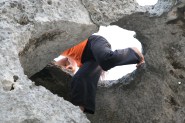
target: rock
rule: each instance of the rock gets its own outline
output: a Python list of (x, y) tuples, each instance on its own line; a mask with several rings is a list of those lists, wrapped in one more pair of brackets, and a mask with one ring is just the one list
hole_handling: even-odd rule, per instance
[(181, 3), (173, 7), (171, 11), (169, 13), (168, 11), (167, 19), (167, 23), (177, 23), (177, 21), (182, 21), (182, 25), (183, 23), (183, 22), (185, 19), (185, 14), (184, 16), (185, 10), (185, 3), (183, 4)]
[(123, 0), (93, 0), (88, 1), (86, 0), (82, 0), (83, 3), (89, 12), (92, 20), (93, 20), (93, 22), (99, 25), (109, 25), (109, 24), (118, 20), (124, 17), (133, 13), (142, 12), (146, 12), (150, 14), (150, 16), (159, 16), (166, 12), (170, 10), (172, 6), (176, 4), (175, 1), (177, 0), (158, 0), (157, 4), (152, 6), (139, 6), (139, 5), (136, 0), (123, 1)]
[(185, 122), (185, 78), (184, 80), (185, 72), (185, 64), (184, 60), (185, 52), (185, 46), (184, 27), (183, 25), (179, 26), (178, 23), (166, 24), (166, 20), (167, 14), (165, 14), (159, 18), (160, 17), (150, 17), (145, 14), (139, 13), (122, 18), (117, 22), (112, 23), (113, 25), (117, 25), (125, 29), (132, 30), (136, 30), (136, 37), (141, 42), (143, 46), (146, 63), (146, 67), (143, 69), (137, 69), (134, 78), (128, 84), (123, 84), (124, 78), (118, 81), (122, 82), (121, 83), (108, 88), (99, 87), (97, 92), (96, 105), (97, 109), (95, 115), (88, 115), (88, 117), (92, 123), (99, 123), (103, 122), (112, 123), (145, 123), (143, 122), (149, 123), (153, 122), (158, 123), (162, 123), (166, 122), (171, 123), (181, 123)]
[[(184, 60), (185, 52), (185, 44), (184, 29), (183, 25), (179, 27), (178, 23), (167, 24), (166, 21), (167, 14), (165, 14), (159, 18), (160, 17), (151, 17), (146, 14), (142, 13), (137, 13), (125, 17), (121, 19), (117, 22), (112, 23), (112, 25), (117, 25), (125, 29), (134, 30), (136, 31), (136, 38), (140, 40), (142, 44), (144, 49), (144, 53), (146, 64), (140, 68), (139, 68), (133, 73), (119, 80), (118, 84), (115, 84), (109, 88), (105, 87), (98, 87), (96, 101), (96, 111), (94, 115), (87, 115), (89, 120), (93, 123), (100, 123), (104, 122), (109, 123), (145, 123), (143, 122), (149, 123), (151, 122), (162, 123), (166, 122), (171, 123), (181, 123), (185, 122), (185, 64)], [(50, 79), (48, 75), (48, 80), (53, 81), (57, 81), (60, 76), (56, 76), (51, 78)], [(43, 79), (40, 75), (40, 79)]]
[(89, 17), (89, 14), (79, 0), (69, 1), (51, 0), (53, 1), (43, 0), (38, 1), (36, 0), (4, 0), (0, 2), (0, 12), (1, 16), (0, 21), (0, 70), (0, 104), (1, 102), (0, 111), (0, 122), (3, 123), (13, 122), (17, 123), (30, 122), (37, 122), (41, 123), (52, 122), (56, 123), (71, 122), (75, 122), (84, 123), (89, 122), (85, 115), (81, 112), (79, 108), (64, 100), (64, 99), (53, 94), (45, 88), (36, 86), (27, 78), (43, 68), (65, 49), (76, 44), (80, 41), (83, 40), (96, 31), (97, 31), (98, 27), (92, 23)]
[(158, 2), (153, 6), (149, 6), (146, 8), (148, 12), (150, 15), (151, 16), (160, 16), (164, 13), (168, 12), (173, 6), (177, 4), (177, 0), (158, 0)]
[[(175, 4), (174, 0), (161, 0), (151, 9), (142, 8), (134, 1), (109, 1), (105, 0), (97, 1), (87, 1), (75, 0), (71, 1), (63, 0), (2, 0), (0, 3), (0, 12), (1, 16), (0, 21), (0, 83), (0, 122), (5, 123), (13, 122), (18, 123), (34, 122), (39, 123), (60, 123), (71, 122), (86, 123), (90, 122), (84, 114), (76, 107), (69, 102), (58, 96), (53, 94), (45, 88), (41, 86), (36, 86), (29, 78), (37, 72), (41, 70), (64, 50), (78, 43), (86, 38), (98, 30), (98, 24), (106, 25), (123, 17), (118, 23), (114, 23), (124, 28), (136, 31), (140, 40), (142, 41), (144, 48), (146, 60), (146, 69), (142, 70), (136, 75), (134, 81), (133, 78), (130, 85), (118, 84), (109, 88), (99, 88), (97, 98), (97, 106), (96, 115), (87, 117), (93, 122), (152, 122), (175, 122), (179, 123), (184, 122), (184, 94), (184, 76), (185, 78), (184, 69), (184, 21), (179, 21), (167, 24), (164, 16), (150, 18), (150, 13), (154, 10), (155, 15), (162, 15), (162, 13), (167, 11)], [(148, 11), (148, 14), (135, 13)]]
[(141, 8), (136, 2), (135, 0), (124, 1), (122, 0), (94, 0), (92, 1), (82, 0), (83, 3), (85, 7), (86, 7), (90, 14), (91, 18), (92, 19), (94, 23), (96, 23), (100, 25), (109, 25), (110, 23), (115, 21), (121, 18), (125, 15), (128, 15), (132, 13), (139, 12), (137, 11), (143, 12), (147, 10), (145, 8)]
[(1, 103), (0, 111), (1, 109), (0, 122), (3, 123), (11, 123), (9, 122), (22, 123), (32, 122), (40, 123), (55, 122), (53, 123), (70, 122), (76, 122), (81, 123), (81, 122), (85, 123), (89, 122), (86, 118), (85, 114), (82, 113), (79, 108), (74, 106), (62, 98), (57, 97), (59, 96), (54, 95), (44, 88), (42, 87), (36, 87), (35, 85), (31, 85), (27, 88), (23, 86), (21, 89), (18, 89), (7, 92), (1, 91), (0, 101)]
[(70, 89), (69, 87), (72, 76), (68, 74), (62, 70), (63, 69), (51, 63), (49, 64), (47, 66), (37, 73), (30, 77), (31, 80), (34, 81), (37, 86), (41, 85), (45, 87), (49, 90), (54, 94), (57, 94), (59, 96), (64, 98), (64, 99), (69, 101), (70, 99), (69, 95), (70, 91), (69, 89)]
[[(22, 25), (28, 25), (26, 26), (18, 26), (23, 28), (21, 30), (17, 29), (20, 35), (15, 36), (17, 37), (19, 48), (19, 57), (22, 65), (24, 69), (25, 74), (29, 76), (29, 77), (43, 68), (49, 63), (63, 51), (68, 48), (78, 43), (88, 37), (98, 29), (96, 25), (92, 23), (89, 17), (88, 13), (84, 7), (78, 0), (74, 0), (73, 2), (61, 1), (58, 0), (50, 2), (46, 0), (38, 1), (34, 0), (33, 2), (27, 1), (21, 3), (19, 2), (16, 3), (17, 6), (16, 10), (17, 10), (16, 14), (18, 18), (18, 23)], [(63, 42), (66, 45), (62, 45)], [(19, 6), (25, 6), (23, 7), (18, 7)], [(31, 6), (31, 9), (28, 7)]]

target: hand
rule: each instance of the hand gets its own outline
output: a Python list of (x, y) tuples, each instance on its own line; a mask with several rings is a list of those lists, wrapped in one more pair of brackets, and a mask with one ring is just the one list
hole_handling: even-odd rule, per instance
[(76, 61), (69, 57), (65, 57), (59, 60), (60, 61), (54, 62), (56, 63), (54, 64), (59, 66), (65, 71), (75, 74), (75, 73), (78, 69), (78, 67)]
[(67, 57), (65, 57), (53, 63), (56, 65), (62, 67), (69, 65), (69, 62)]

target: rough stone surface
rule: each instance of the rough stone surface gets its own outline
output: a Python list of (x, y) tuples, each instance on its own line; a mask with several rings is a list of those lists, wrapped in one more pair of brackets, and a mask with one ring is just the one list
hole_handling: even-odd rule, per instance
[(74, 107), (73, 105), (66, 101), (62, 98), (57, 97), (59, 96), (54, 95), (44, 88), (42, 87), (36, 87), (35, 85), (31, 85), (28, 87), (22, 87), (22, 88), (6, 92), (1, 91), (0, 102), (1, 103), (0, 110), (1, 111), (0, 120), (1, 123), (13, 123), (11, 122), (20, 123), (62, 123), (67, 123), (76, 122), (81, 123), (81, 122), (85, 123), (89, 122), (86, 118), (86, 116), (80, 111), (78, 107)]
[(20, 60), (23, 67), (26, 75), (30, 76), (42, 69), (46, 65), (54, 58), (58, 56), (62, 51), (71, 46), (86, 38), (90, 35), (97, 30), (97, 26), (92, 23), (86, 10), (79, 0), (74, 0), (69, 2), (64, 0), (60, 1), (61, 0), (50, 1), (52, 0), (43, 0), (39, 1), (35, 0), (29, 1), (18, 1), (9, 1), (10, 5), (6, 3), (3, 7), (9, 10), (5, 14), (5, 19), (8, 15), (8, 18), (15, 22), (17, 34), (15, 37), (17, 42)]
[(89, 12), (92, 20), (93, 20), (94, 23), (102, 25), (108, 25), (112, 22), (114, 22), (123, 17), (129, 15), (133, 13), (140, 12), (145, 12), (150, 13), (150, 16), (159, 16), (163, 14), (165, 12), (169, 11), (173, 5), (177, 4), (176, 0), (158, 0), (157, 4), (152, 6), (139, 6), (139, 5), (136, 1), (136, 0), (97, 0), (82, 0), (83, 3)]
[(150, 12), (150, 16), (159, 16), (163, 14), (164, 12), (168, 12), (172, 7), (173, 6), (179, 3), (177, 2), (180, 0), (158, 0), (158, 2), (153, 6), (147, 6), (146, 9), (149, 14)]
[(0, 67), (0, 75), (0, 123), (7, 123), (13, 122), (18, 123), (25, 123), (29, 122), (44, 123), (50, 122), (54, 123), (69, 122), (75, 122), (84, 123), (89, 122), (84, 114), (80, 110), (79, 108), (53, 94), (44, 88), (35, 86), (27, 77), (26, 75), (30, 76), (41, 69), (62, 51), (71, 46), (86, 38), (97, 30), (97, 26), (92, 23), (90, 19), (89, 14), (79, 0), (68, 1), (64, 0), (1, 0), (0, 3)]
[(71, 79), (72, 78), (70, 74), (67, 74), (67, 73), (63, 71), (63, 69), (58, 66), (55, 65), (51, 63), (49, 64), (44, 68), (40, 71), (32, 76), (31, 77), (30, 79), (35, 82), (35, 83), (37, 86), (41, 85), (45, 87), (53, 93), (58, 95), (59, 96), (64, 98), (64, 99), (69, 101), (70, 99), (69, 95), (70, 91), (69, 89), (70, 89), (69, 87)]
[[(185, 123), (185, 64), (184, 60), (185, 52), (185, 22), (181, 15), (185, 12), (184, 7), (182, 4), (176, 12), (177, 17), (175, 20), (167, 19), (170, 17), (170, 13), (166, 14), (160, 17), (152, 17), (145, 13), (138, 13), (127, 16), (112, 24), (121, 26), (122, 28), (136, 31), (136, 36), (141, 42), (143, 46), (144, 50), (144, 55), (146, 60), (146, 64), (131, 74), (119, 80), (119, 84), (116, 84), (108, 88), (104, 87), (99, 87), (97, 91), (96, 106), (96, 111), (94, 115), (87, 115), (89, 119), (92, 123), (104, 123), (102, 122), (111, 123)], [(37, 76), (41, 80), (48, 79), (44, 82), (50, 82), (54, 81), (60, 83), (58, 80), (59, 76), (44, 78)], [(62, 82), (65, 83), (65, 80)]]
[(113, 21), (117, 20), (125, 15), (127, 15), (133, 13), (137, 11), (146, 11), (146, 10), (142, 8), (137, 4), (135, 0), (102, 0), (82, 0), (83, 3), (89, 12), (92, 20), (94, 20), (92, 21), (98, 24), (107, 25), (111, 24), (109, 23), (111, 22), (115, 22)]
[[(170, 123), (175, 122), (180, 123), (185, 122), (184, 96), (185, 84), (184, 80), (185, 74), (184, 65), (184, 19), (180, 11), (180, 17), (177, 13), (176, 19), (167, 20), (168, 17), (164, 15), (159, 18), (146, 14), (136, 13), (137, 11), (149, 11), (148, 9), (139, 7), (134, 1), (106, 1), (87, 1), (73, 0), (69, 1), (65, 0), (1, 0), (0, 3), (0, 83), (0, 122), (5, 123), (15, 122), (18, 123), (26, 123), (30, 122), (39, 123), (56, 123), (75, 122), (84, 123), (89, 122), (84, 114), (75, 106), (50, 92), (43, 87), (37, 86), (27, 78), (34, 74), (40, 70), (63, 50), (73, 45), (86, 38), (91, 34), (97, 31), (97, 26), (93, 23), (106, 25), (123, 17), (119, 22), (115, 23), (124, 28), (136, 31), (140, 40), (143, 44), (146, 58), (146, 68), (136, 72), (135, 77), (131, 82), (126, 85), (122, 84), (118, 84), (109, 88), (99, 88), (97, 98), (97, 108), (96, 115), (88, 117), (91, 121), (96, 123), (100, 122), (113, 122), (117, 123), (122, 122), (166, 122)], [(159, 15), (168, 10), (176, 3), (176, 0), (160, 0), (158, 6), (153, 6), (157, 11), (161, 10)], [(183, 13), (184, 15), (184, 7), (182, 7)], [(132, 15), (127, 15), (136, 12)]]
[[(123, 84), (118, 84), (113, 86), (109, 88), (98, 88), (97, 97), (97, 106), (96, 115), (87, 117), (94, 123), (99, 123), (103, 122), (112, 123), (145, 123), (185, 123), (185, 64), (184, 60), (185, 52), (185, 32), (184, 28), (185, 23), (184, 19), (177, 19), (174, 21), (169, 23), (166, 14), (160, 17), (150, 17), (146, 14), (138, 13), (125, 17), (117, 22), (113, 23), (127, 29), (136, 31), (137, 37), (143, 45), (144, 50), (144, 54), (146, 61), (146, 68), (137, 70), (134, 78), (130, 83), (124, 84), (124, 79), (120, 80)], [(183, 14), (185, 11), (182, 11)]]

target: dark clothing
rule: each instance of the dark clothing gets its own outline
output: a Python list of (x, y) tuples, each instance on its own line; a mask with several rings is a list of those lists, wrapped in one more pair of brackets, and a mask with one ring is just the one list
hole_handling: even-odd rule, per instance
[(139, 63), (140, 59), (140, 57), (135, 52), (135, 51), (130, 48), (112, 51), (111, 49), (111, 45), (108, 43), (106, 39), (101, 36), (95, 35), (93, 35), (88, 38), (88, 41), (83, 53), (82, 58), (82, 66), (73, 77), (73, 78), (71, 82), (71, 101), (74, 105), (83, 106), (85, 109), (84, 113), (85, 112), (89, 113), (94, 114), (95, 110), (95, 99), (98, 80), (99, 80), (102, 70), (106, 71), (116, 66), (122, 65), (133, 64)]
[(83, 65), (74, 76), (71, 82), (71, 102), (76, 105), (80, 106), (84, 106), (85, 110), (85, 112), (92, 113), (93, 115), (95, 108), (95, 100), (97, 85), (99, 79), (101, 74), (102, 69), (101, 68), (98, 64), (97, 62), (93, 61), (88, 61), (83, 64)]

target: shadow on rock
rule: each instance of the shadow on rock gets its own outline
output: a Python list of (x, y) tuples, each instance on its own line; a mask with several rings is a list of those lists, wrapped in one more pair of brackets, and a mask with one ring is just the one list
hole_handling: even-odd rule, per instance
[(61, 68), (51, 63), (49, 64), (43, 69), (39, 72), (30, 77), (31, 80), (34, 81), (37, 86), (41, 85), (42, 86), (43, 86), (49, 90), (54, 94), (56, 94), (61, 97), (62, 97), (67, 100), (69, 100), (69, 83), (72, 77), (68, 74), (62, 71)]

